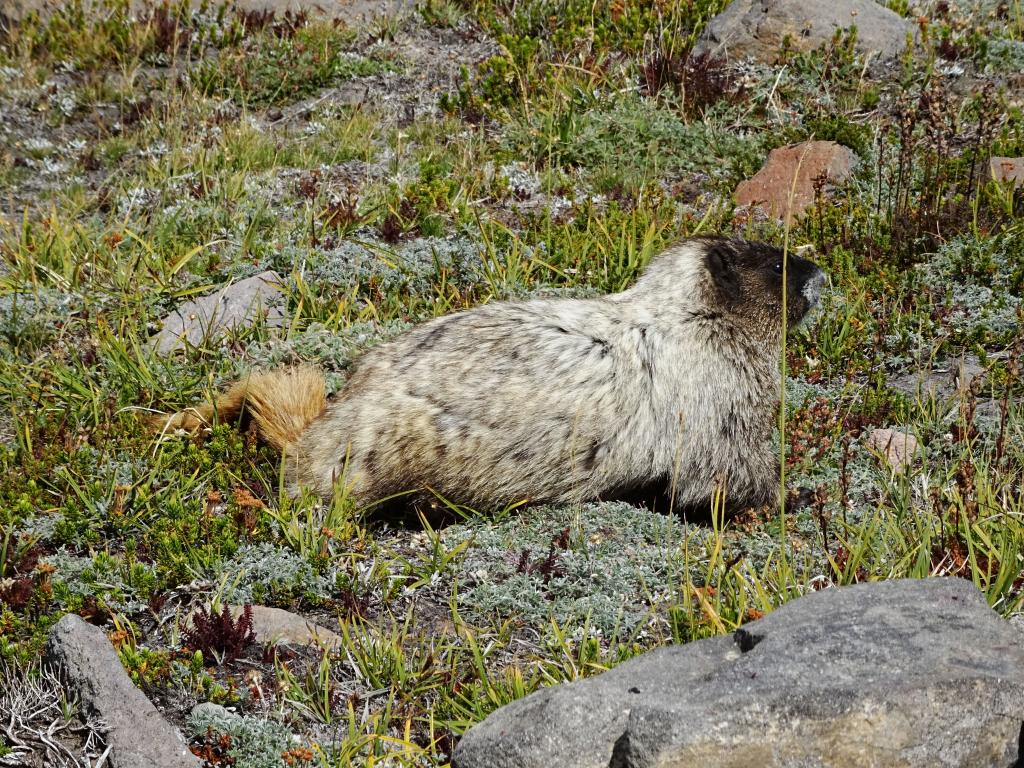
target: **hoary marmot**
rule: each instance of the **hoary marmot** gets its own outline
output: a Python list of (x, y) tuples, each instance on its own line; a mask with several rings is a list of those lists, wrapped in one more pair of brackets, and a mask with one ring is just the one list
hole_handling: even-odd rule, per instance
[[(483, 509), (501, 508), (518, 501), (571, 502), (612, 497), (657, 482), (673, 490), (678, 506), (706, 505), (719, 485), (735, 505), (762, 505), (778, 498), (778, 451), (772, 440), (780, 385), (779, 362), (783, 304), (783, 251), (773, 246), (733, 239), (696, 238), (682, 241), (655, 257), (633, 286), (620, 293), (592, 299), (549, 299), (495, 303), (433, 319), (366, 353), (334, 401), (327, 403), (322, 375), (309, 366), (249, 375), (211, 404), (163, 419), (162, 429), (193, 428), (247, 411), (268, 443), (284, 452), (290, 489), (307, 488), (326, 498), (344, 481), (359, 502), (367, 504), (411, 490), (432, 491), (450, 501)], [(798, 325), (818, 301), (825, 274), (809, 260), (790, 254), (785, 264), (788, 325)]]

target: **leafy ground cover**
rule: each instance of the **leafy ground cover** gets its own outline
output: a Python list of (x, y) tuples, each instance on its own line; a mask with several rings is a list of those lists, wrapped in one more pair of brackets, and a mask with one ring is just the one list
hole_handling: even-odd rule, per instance
[[(1023, 193), (987, 179), (988, 157), (1024, 155), (1024, 9), (1019, 2), (891, 4), (919, 25), (915, 47), (890, 67), (864, 67), (846, 33), (812, 54), (785, 53), (770, 67), (687, 57), (697, 33), (723, 2), (431, 0), (400, 14), (357, 25), (168, 5), (141, 16), (118, 4), (87, 14), (80, 7), (6, 26), (0, 39), (0, 646), (4, 679), (48, 679), (31, 667), (53, 622), (71, 610), (108, 629), (132, 678), (183, 727), (208, 765), (445, 765), (460, 734), (495, 708), (538, 687), (591, 674), (652, 647), (724, 633), (809, 590), (873, 579), (946, 574), (973, 580), (1003, 616), (1021, 611), (1024, 538), (1022, 379), (1024, 267)], [(588, 295), (620, 289), (673, 238), (720, 232), (813, 248), (833, 284), (818, 319), (788, 337), (780, 437), (785, 469), (785, 506), (693, 520), (620, 502), (494, 511), (438, 507), (413, 521), (375, 517), (340, 498), (330, 505), (283, 497), (277, 457), (227, 426), (197, 441), (155, 440), (141, 425), (146, 410), (183, 408), (250, 367), (306, 360), (322, 364), (337, 388), (360, 352), (424, 319), (492, 300), (537, 295)], [(860, 156), (854, 180), (836, 195), (821, 198), (791, 229), (734, 207), (729, 194), (776, 146), (811, 137), (842, 141)], [(267, 268), (286, 277), (290, 323), (284, 330), (255, 326), (212, 345), (160, 357), (146, 345), (162, 315), (191, 296)], [(287, 607), (339, 631), (344, 645), (334, 652), (260, 648), (237, 623), (216, 620), (224, 605), (249, 603)], [(913, 434), (920, 448), (906, 471), (894, 471), (867, 438), (876, 427)]]

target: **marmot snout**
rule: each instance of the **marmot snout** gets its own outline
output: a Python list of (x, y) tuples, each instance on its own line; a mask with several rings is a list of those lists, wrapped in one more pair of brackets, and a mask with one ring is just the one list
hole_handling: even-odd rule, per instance
[(334, 402), (326, 405), (321, 376), (311, 368), (258, 374), (232, 388), (217, 404), (172, 417), (166, 425), (190, 427), (210, 419), (215, 409), (223, 419), (247, 407), (270, 442), (285, 451), (290, 483), (329, 498), (336, 482), (347, 482), (360, 502), (369, 503), (409, 490), (431, 490), (452, 501), (481, 508), (499, 508), (519, 500), (565, 502), (603, 498), (657, 482), (673, 490), (679, 505), (705, 505), (721, 483), (732, 503), (759, 505), (777, 499), (778, 451), (772, 440), (780, 384), (778, 366), (783, 310), (783, 271), (786, 277), (785, 306), (789, 326), (799, 324), (818, 300), (825, 274), (807, 259), (790, 254), (783, 269), (783, 251), (769, 245), (717, 238), (685, 240), (656, 256), (635, 284), (623, 292), (599, 298), (495, 303), (429, 321), (366, 354)]

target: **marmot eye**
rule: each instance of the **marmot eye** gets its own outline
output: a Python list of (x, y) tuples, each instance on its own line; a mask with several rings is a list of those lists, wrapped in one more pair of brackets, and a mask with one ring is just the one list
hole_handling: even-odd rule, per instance
[(774, 264), (773, 270), (776, 274), (781, 275), (783, 274), (783, 264), (781, 261)]

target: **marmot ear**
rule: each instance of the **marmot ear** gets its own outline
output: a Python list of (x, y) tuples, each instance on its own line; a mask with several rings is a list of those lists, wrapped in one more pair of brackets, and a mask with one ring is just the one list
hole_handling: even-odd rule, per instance
[(740, 298), (740, 281), (734, 262), (734, 253), (725, 243), (715, 243), (709, 246), (705, 254), (705, 266), (713, 284), (724, 302), (731, 305)]

